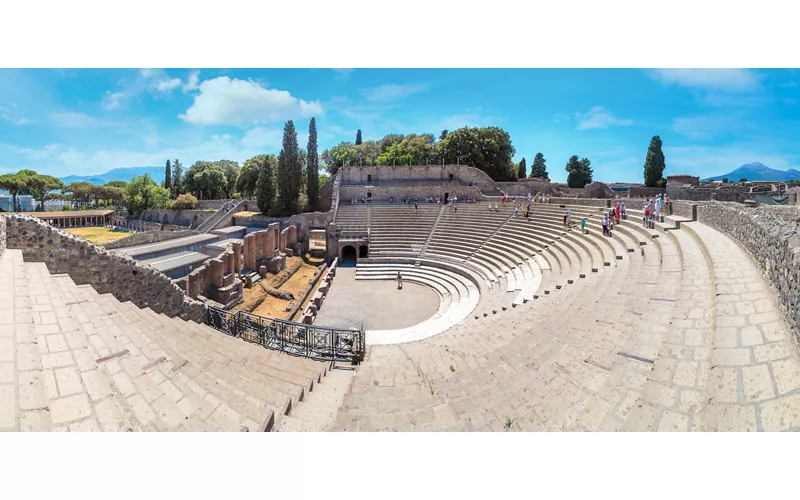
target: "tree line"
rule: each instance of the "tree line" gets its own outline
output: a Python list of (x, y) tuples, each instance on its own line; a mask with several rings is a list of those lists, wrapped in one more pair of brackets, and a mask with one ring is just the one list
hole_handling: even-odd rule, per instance
[[(513, 181), (525, 178), (549, 179), (545, 156), (540, 152), (535, 154), (529, 173), (525, 157), (518, 163), (512, 161), (515, 150), (508, 132), (496, 127), (464, 127), (453, 131), (443, 130), (437, 140), (433, 134), (388, 134), (378, 141), (362, 141), (362, 130), (357, 131), (355, 142), (343, 142), (318, 154), (316, 121), (313, 117), (309, 123), (308, 143), (304, 149), (299, 146), (294, 122), (290, 120), (285, 123), (281, 150), (277, 155), (266, 153), (247, 159), (241, 166), (233, 160), (197, 161), (185, 172), (179, 159), (166, 161), (164, 179), (160, 185), (147, 175), (135, 177), (129, 183), (114, 181), (98, 187), (87, 182), (78, 182), (65, 186), (59, 179), (27, 170), (0, 176), (0, 189), (7, 189), (14, 198), (14, 206), (18, 207), (17, 196), (31, 194), (38, 200), (41, 208), (47, 197), (73, 200), (77, 207), (123, 205), (134, 215), (153, 208), (192, 209), (198, 207), (198, 200), (256, 196), (261, 213), (277, 216), (317, 209), (320, 188), (329, 177), (320, 171), (320, 166), (333, 176), (344, 165), (466, 164), (478, 168), (497, 181)], [(660, 136), (654, 136), (649, 145), (644, 166), (644, 184), (649, 187), (664, 186), (665, 161)], [(567, 186), (581, 188), (594, 181), (590, 159), (573, 154), (566, 163)], [(49, 194), (55, 190), (61, 190), (63, 194)]]

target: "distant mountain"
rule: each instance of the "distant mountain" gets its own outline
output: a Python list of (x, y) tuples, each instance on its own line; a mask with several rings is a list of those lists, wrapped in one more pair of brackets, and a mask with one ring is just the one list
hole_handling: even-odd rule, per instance
[(794, 169), (790, 169), (785, 171), (781, 170), (773, 169), (759, 162), (755, 162), (740, 166), (740, 167), (726, 174), (708, 178), (702, 180), (707, 181), (720, 180), (727, 177), (730, 182), (738, 182), (742, 177), (750, 181), (771, 181), (784, 182), (796, 179), (800, 179), (800, 171)]
[(88, 182), (97, 185), (102, 185), (112, 181), (119, 180), (129, 182), (133, 177), (148, 174), (156, 183), (160, 184), (164, 179), (165, 171), (165, 167), (135, 167), (119, 168), (113, 169), (103, 174), (87, 176), (71, 175), (59, 179), (66, 185), (76, 182)]

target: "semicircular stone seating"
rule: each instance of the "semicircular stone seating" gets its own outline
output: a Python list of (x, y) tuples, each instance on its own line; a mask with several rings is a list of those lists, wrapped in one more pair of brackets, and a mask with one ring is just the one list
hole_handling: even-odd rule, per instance
[[(603, 267), (615, 265), (628, 251), (622, 242), (611, 241), (596, 234), (578, 235), (563, 226), (564, 207), (533, 204), (530, 217), (526, 219), (521, 213), (515, 215), (512, 203), (499, 203), (496, 210), (493, 203), (458, 204), (456, 209), (436, 204), (407, 205), (372, 203), (364, 207), (347, 203), (339, 206), (339, 214), (343, 214), (343, 227), (367, 227), (370, 234), (369, 257), (358, 260), (356, 280), (394, 280), (399, 271), (407, 281), (428, 286), (437, 291), (442, 301), (436, 314), (425, 322), (400, 330), (367, 332), (367, 344), (392, 344), (419, 340), (437, 335), (467, 320), (471, 316), (475, 320), (522, 305), (583, 278)], [(573, 227), (578, 216), (594, 221), (600, 218), (600, 210), (592, 207), (571, 207)]]
[[(799, 430), (800, 361), (788, 325), (781, 319), (775, 298), (743, 251), (727, 237), (700, 223), (674, 217), (651, 228), (643, 227), (640, 212), (628, 206), (628, 219), (613, 227), (611, 238), (601, 235), (602, 208), (571, 206), (573, 225), (587, 217), (589, 234), (563, 227), (564, 206), (535, 204), (529, 218), (514, 214), (512, 204), (460, 204), (456, 213), (443, 207), (421, 252), (415, 255), (380, 252), (358, 262), (357, 275), (365, 277), (382, 269), (410, 273), (413, 268), (423, 269), (418, 278), (434, 286), (430, 273), (446, 269), (470, 279), (481, 297), (468, 317), (427, 338), (395, 346), (371, 343), (337, 415), (337, 429), (346, 431), (413, 430), (630, 430)], [(396, 236), (373, 233), (370, 243), (392, 248), (383, 241)], [(442, 303), (445, 310), (453, 308), (453, 291)], [(398, 225), (397, 239), (405, 238), (405, 225)]]

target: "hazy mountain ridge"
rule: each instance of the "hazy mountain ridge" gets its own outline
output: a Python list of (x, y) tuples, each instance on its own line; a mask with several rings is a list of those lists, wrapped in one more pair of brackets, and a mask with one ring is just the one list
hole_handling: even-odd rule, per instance
[(102, 185), (112, 181), (119, 180), (129, 182), (133, 177), (148, 174), (156, 183), (160, 184), (164, 179), (165, 171), (165, 166), (159, 167), (134, 167), (116, 168), (102, 174), (82, 176), (80, 175), (70, 175), (59, 179), (66, 185), (76, 182), (89, 182), (96, 185)]
[(742, 166), (726, 174), (702, 179), (705, 181), (720, 180), (727, 177), (730, 182), (738, 182), (742, 177), (750, 181), (771, 181), (784, 182), (796, 179), (800, 179), (800, 171), (795, 169), (781, 170), (773, 169), (759, 162), (753, 162)]

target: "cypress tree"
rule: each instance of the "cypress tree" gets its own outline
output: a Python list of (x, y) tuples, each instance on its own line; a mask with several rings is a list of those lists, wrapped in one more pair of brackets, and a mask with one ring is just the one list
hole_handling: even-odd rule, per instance
[(548, 174), (546, 170), (546, 160), (541, 152), (538, 152), (535, 156), (532, 166), (530, 176), (532, 178), (536, 178), (547, 179), (549, 178)]
[(166, 161), (165, 176), (164, 186), (167, 190), (171, 190), (172, 186), (171, 177), (171, 164), (169, 159)]
[(527, 177), (527, 170), (526, 159), (523, 157), (519, 163), (518, 168), (518, 177), (519, 179), (523, 179)]
[(172, 176), (171, 181), (175, 195), (176, 196), (182, 193), (182, 166), (179, 160), (175, 159), (172, 166)]
[(362, 133), (360, 129), (357, 130), (355, 145), (357, 145), (355, 146), (362, 144)]
[(307, 154), (306, 169), (307, 174), (306, 189), (309, 205), (312, 210), (316, 209), (317, 205), (319, 189), (318, 151), (317, 142), (317, 135), (315, 118), (312, 117), (309, 127), (309, 135), (306, 156)]
[(268, 214), (273, 205), (275, 197), (275, 181), (272, 163), (266, 157), (261, 166), (256, 185), (257, 204), (260, 211), (264, 214)]
[(663, 172), (665, 169), (665, 160), (662, 148), (662, 142), (659, 136), (657, 135), (652, 137), (651, 141), (648, 148), (646, 159), (644, 165), (644, 182), (647, 187), (656, 187), (658, 182), (663, 176)]
[(297, 200), (301, 190), (302, 174), (302, 170), (297, 139), (297, 134), (292, 120), (289, 120), (284, 127), (283, 146), (279, 156), (279, 161), (277, 177), (278, 196), (281, 209), (286, 212), (290, 212), (292, 208), (292, 204)]

